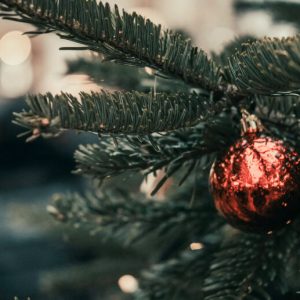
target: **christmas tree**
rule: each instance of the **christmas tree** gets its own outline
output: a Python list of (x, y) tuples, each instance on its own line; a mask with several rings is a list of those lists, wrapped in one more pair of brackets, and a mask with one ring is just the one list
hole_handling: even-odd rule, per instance
[[(80, 231), (94, 234), (93, 239), (114, 245), (109, 251), (116, 253), (116, 258), (105, 265), (101, 259), (84, 270), (74, 268), (64, 283), (70, 290), (81, 284), (87, 289), (97, 274), (109, 269), (120, 275), (125, 268), (138, 276), (138, 288), (133, 297), (141, 299), (298, 299), (300, 264), (299, 260), (300, 164), (300, 137), (298, 133), (300, 112), (300, 37), (255, 39), (251, 37), (240, 37), (224, 48), (221, 54), (208, 54), (196, 47), (180, 33), (166, 30), (135, 13), (130, 14), (94, 0), (0, 0), (1, 15), (4, 19), (33, 24), (38, 30), (26, 33), (33, 35), (55, 32), (61, 38), (75, 42), (79, 45), (62, 49), (89, 50), (98, 54), (92, 58), (70, 62), (70, 69), (80, 69), (93, 77), (94, 81), (100, 83), (104, 75), (108, 85), (119, 86), (119, 90), (83, 93), (78, 98), (68, 93), (31, 95), (27, 99), (28, 109), (15, 114), (14, 122), (25, 128), (28, 142), (40, 137), (49, 138), (59, 136), (65, 129), (95, 133), (99, 136), (98, 144), (80, 146), (75, 155), (77, 166), (75, 173), (92, 178), (91, 188), (83, 194), (75, 193), (56, 195), (47, 210), (59, 221), (73, 225)], [(153, 86), (150, 90), (144, 82), (154, 78)], [(105, 286), (106, 278), (93, 285)], [(140, 184), (146, 187), (148, 194), (140, 190)]]

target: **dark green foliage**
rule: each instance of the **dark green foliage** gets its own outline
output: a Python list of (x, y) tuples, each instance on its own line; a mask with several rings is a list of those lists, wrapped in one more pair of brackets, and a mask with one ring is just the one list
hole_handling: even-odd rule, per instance
[(195, 251), (191, 253), (185, 253), (180, 257), (155, 266), (151, 270), (144, 272), (141, 283), (142, 289), (136, 296), (137, 300), (171, 299), (176, 299), (235, 300), (272, 300), (274, 294), (281, 295), (282, 300), (287, 291), (287, 286), (283, 279), (290, 255), (295, 252), (299, 246), (299, 237), (295, 226), (269, 236), (241, 234), (237, 232), (233, 234), (226, 230), (222, 233), (226, 240), (220, 245), (204, 245), (204, 249)]
[(195, 139), (198, 134), (198, 140), (191, 139), (190, 136), (192, 130), (175, 132), (170, 135), (152, 137), (150, 141), (139, 142), (137, 139), (118, 139), (117, 145), (109, 139), (100, 141), (99, 145), (93, 145), (81, 146), (75, 153), (75, 157), (77, 164), (77, 169), (76, 173), (83, 175), (90, 175), (94, 178), (100, 180), (121, 174), (127, 171), (144, 171), (144, 174), (149, 174), (165, 167), (166, 178), (172, 176), (179, 168), (186, 167), (189, 171), (187, 175), (191, 173), (194, 168), (207, 168), (213, 160), (214, 156), (214, 151), (217, 151), (217, 145), (212, 146), (206, 145), (203, 139), (203, 129), (195, 127), (193, 136)]
[[(93, 0), (86, 1), (74, 0), (66, 2), (34, 0), (11, 1), (1, 0), (2, 8), (8, 11), (2, 15), (7, 19), (31, 23), (47, 31), (60, 31), (66, 33), (60, 37), (86, 45), (83, 48), (103, 53), (105, 59), (140, 66), (148, 66), (158, 71), (181, 79), (198, 87), (213, 91), (220, 95), (230, 95), (236, 97), (251, 93), (262, 94), (291, 91), (299, 88), (299, 59), (298, 55), (299, 41), (298, 37), (279, 40), (275, 39), (266, 39), (249, 44), (244, 51), (237, 53), (230, 58), (229, 64), (224, 66), (224, 70), (216, 65), (213, 61), (208, 59), (204, 52), (192, 46), (191, 41), (186, 40), (178, 34), (167, 31), (162, 32), (160, 27), (134, 13), (129, 15), (124, 11), (122, 17), (116, 7), (113, 13), (108, 5), (98, 4)], [(223, 55), (221, 59), (222, 63), (227, 60)], [(17, 16), (13, 13), (8, 12), (15, 11)]]
[(300, 99), (299, 95), (295, 94), (288, 96), (284, 96), (280, 95), (271, 97), (269, 96), (259, 96), (255, 97), (256, 111), (259, 118), (267, 125), (270, 130), (280, 138), (284, 137), (288, 142), (294, 146), (299, 150), (300, 148), (299, 120), (300, 118)]
[(228, 147), (238, 136), (238, 130), (232, 126), (232, 120), (225, 115), (223, 117), (216, 118), (205, 124), (199, 124), (198, 126), (188, 129), (175, 131), (170, 133), (151, 137), (148, 141), (145, 138), (141, 140), (134, 137), (118, 138), (116, 143), (110, 139), (101, 139), (98, 144), (82, 146), (75, 152), (75, 158), (77, 165), (76, 174), (84, 175), (88, 175), (93, 178), (101, 181), (108, 178), (129, 172), (143, 171), (145, 175), (158, 171), (164, 168), (165, 175), (159, 182), (155, 191), (170, 177), (182, 171), (182, 175), (179, 176), (179, 183), (182, 184), (194, 170), (198, 173), (205, 172), (209, 169), (215, 157), (216, 153)]
[[(136, 90), (145, 92), (149, 91), (149, 87), (143, 87), (143, 81), (151, 80), (153, 76), (148, 75), (143, 69), (139, 68), (134, 68), (130, 66), (113, 64), (112, 63), (104, 62), (98, 57), (94, 57), (93, 59), (85, 59), (81, 58), (67, 62), (68, 66), (67, 74), (84, 74), (88, 75), (93, 82), (102, 86), (107, 86), (120, 89), (129, 90), (127, 91)], [(154, 86), (154, 81), (151, 85)]]
[(143, 68), (137, 68), (120, 64), (115, 64), (103, 61), (98, 56), (91, 59), (85, 59), (81, 58), (77, 60), (68, 61), (68, 74), (72, 74), (76, 73), (85, 74), (89, 76), (91, 80), (100, 85), (106, 87), (111, 87), (117, 89), (123, 89), (129, 91), (135, 90), (142, 92), (149, 92), (149, 90), (156, 90), (162, 92), (167, 92), (173, 90), (176, 84), (176, 91), (186, 92), (190, 92), (191, 87), (179, 80), (172, 80), (164, 78), (161, 76), (154, 75), (154, 69), (152, 74), (148, 74)]
[(5, 14), (4, 19), (16, 20), (31, 23), (47, 31), (60, 31), (65, 34), (60, 37), (84, 44), (84, 48), (100, 52), (105, 55), (105, 59), (140, 66), (148, 66), (172, 76), (179, 77), (186, 81), (207, 89), (220, 90), (221, 76), (219, 68), (207, 58), (205, 52), (192, 46), (191, 41), (187, 41), (178, 34), (167, 31), (162, 32), (161, 26), (157, 26), (135, 13), (129, 14), (124, 11), (122, 16), (116, 6), (113, 13), (108, 4), (104, 5), (93, 0), (84, 1), (80, 0), (59, 1), (55, 0), (2, 0), (3, 7), (17, 12), (18, 16)]
[[(169, 231), (180, 232), (186, 235), (197, 229), (197, 234), (201, 236), (219, 226), (223, 222), (218, 218), (211, 220), (211, 212), (215, 210), (211, 203), (205, 200), (201, 201), (197, 201), (193, 207), (187, 202), (181, 201), (177, 194), (178, 201), (172, 202), (159, 202), (148, 200), (143, 200), (144, 195), (135, 195), (134, 197), (125, 191), (119, 191), (115, 191), (101, 192), (100, 195), (87, 195), (83, 197), (77, 194), (56, 195), (52, 205), (47, 209), (59, 220), (76, 226), (77, 227), (81, 226), (89, 230), (91, 234), (101, 233), (102, 237), (110, 238), (115, 237), (122, 240), (125, 244), (131, 244), (151, 233), (154, 232), (159, 236), (167, 234)], [(198, 196), (202, 195), (197, 191)]]
[(240, 93), (245, 94), (271, 94), (277, 92), (286, 92), (300, 89), (300, 36), (291, 38), (275, 39), (266, 38), (260, 41), (249, 43), (243, 52), (238, 52), (233, 56), (231, 57), (227, 68), (225, 69), (228, 80), (237, 87)]
[(140, 300), (167, 300), (171, 299), (175, 300), (190, 299), (203, 299), (203, 294), (202, 287), (208, 269), (211, 262), (211, 257), (210, 253), (212, 247), (208, 247), (208, 249), (195, 251), (185, 251), (180, 257), (172, 259), (162, 264), (155, 265), (149, 270), (144, 272), (141, 283), (141, 290), (136, 295), (135, 299)]
[(286, 292), (286, 287), (284, 283), (283, 277), (290, 254), (296, 251), (300, 241), (295, 227), (293, 228), (288, 228), (280, 232), (274, 233), (270, 236), (260, 235), (238, 235), (225, 241), (218, 251), (216, 251), (204, 284), (205, 300), (232, 299), (272, 299), (271, 294), (276, 292), (283, 296)]
[[(205, 280), (204, 290), (205, 294), (205, 299), (209, 300), (226, 299), (244, 299), (251, 291), (251, 289), (256, 289), (255, 285), (251, 284), (251, 280), (257, 280), (256, 276), (258, 275), (259, 269), (267, 263), (266, 259), (269, 254), (263, 252), (269, 250), (265, 244), (266, 236), (250, 236), (238, 237), (225, 242), (223, 246), (215, 254), (209, 269), (208, 275)], [(258, 264), (258, 259), (260, 260)]]
[[(192, 299), (217, 300), (244, 299), (249, 300), (280, 299), (294, 292), (287, 282), (287, 265), (292, 259), (299, 262), (299, 226), (297, 222), (269, 235), (250, 235), (241, 233), (224, 224), (224, 220), (218, 216), (209, 193), (207, 175), (214, 159), (240, 136), (240, 108), (246, 108), (258, 116), (270, 134), (284, 139), (300, 150), (299, 120), (300, 116), (299, 98), (300, 78), (300, 36), (278, 40), (267, 38), (256, 41), (251, 37), (242, 37), (227, 45), (220, 55), (213, 54), (211, 59), (179, 34), (167, 31), (136, 14), (120, 13), (117, 7), (112, 11), (109, 6), (92, 0), (72, 0), (68, 1), (48, 0), (0, 0), (3, 18), (35, 24), (40, 29), (29, 34), (57, 31), (61, 38), (79, 43), (84, 47), (70, 47), (62, 49), (88, 49), (100, 53), (104, 56), (69, 63), (69, 72), (82, 72), (88, 75), (98, 84), (123, 89), (123, 91), (80, 94), (80, 99), (68, 94), (30, 96), (27, 101), (29, 109), (15, 115), (15, 123), (27, 128), (30, 140), (39, 136), (52, 137), (67, 129), (99, 133), (99, 144), (82, 146), (76, 151), (77, 174), (86, 175), (105, 183), (97, 190), (86, 195), (70, 194), (57, 196), (49, 210), (57, 219), (73, 226), (87, 228), (90, 233), (109, 239), (116, 238), (126, 244), (142, 243), (148, 238), (153, 247), (148, 263), (160, 262), (142, 274), (136, 300), (187, 300)], [(171, 176), (174, 183), (166, 192), (164, 201), (147, 199), (128, 183), (128, 176), (141, 171), (145, 175), (162, 173), (163, 177), (155, 182), (154, 194)], [(192, 241), (202, 242), (204, 249), (192, 252), (186, 249)], [(121, 192), (115, 187), (116, 181), (106, 179), (116, 176), (124, 180)], [(133, 66), (153, 68), (154, 72), (151, 76), (142, 69), (133, 69)], [(104, 61), (117, 62), (124, 65), (103, 64)]]
[(214, 60), (224, 67), (228, 65), (228, 61), (231, 56), (238, 52), (246, 51), (245, 50), (248, 44), (253, 42), (256, 41), (256, 38), (250, 35), (246, 35), (234, 39), (234, 40), (226, 44), (220, 54), (212, 53)]
[(254, 99), (258, 110), (260, 114), (265, 116), (265, 118), (275, 118), (277, 123), (284, 122), (296, 122), (300, 117), (300, 96), (296, 94), (292, 95), (286, 96), (279, 96), (281, 95), (269, 97), (265, 96), (258, 96)]
[(45, 95), (30, 96), (27, 102), (30, 108), (29, 112), (24, 112), (15, 114), (15, 121), (17, 124), (32, 130), (38, 129), (38, 134), (49, 136), (58, 134), (61, 129), (73, 129), (94, 132), (101, 134), (137, 134), (144, 135), (153, 133), (173, 130), (181, 128), (193, 126), (210, 114), (216, 113), (213, 109), (210, 99), (204, 96), (195, 93), (191, 94), (175, 93), (171, 94), (161, 93), (156, 94), (152, 93), (147, 94), (135, 92), (118, 92), (110, 93), (104, 91), (90, 94), (84, 93), (80, 93), (80, 101), (75, 97), (69, 94), (64, 93), (60, 95), (54, 96), (49, 93)]

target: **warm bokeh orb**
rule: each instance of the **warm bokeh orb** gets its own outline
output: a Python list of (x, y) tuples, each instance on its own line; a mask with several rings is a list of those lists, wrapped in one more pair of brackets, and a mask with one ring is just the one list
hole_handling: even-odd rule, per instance
[(3, 36), (0, 40), (0, 58), (5, 64), (14, 66), (22, 63), (27, 60), (31, 53), (31, 42), (28, 36), (24, 35), (21, 31), (10, 31)]
[(118, 284), (121, 290), (125, 293), (131, 294), (132, 293), (136, 292), (138, 288), (138, 282), (136, 278), (131, 275), (125, 275), (121, 277), (120, 277), (118, 281)]
[(226, 153), (225, 153), (218, 158), (212, 167), (210, 175), (210, 184), (216, 207), (221, 214), (225, 217), (230, 224), (240, 229), (248, 231), (256, 231), (269, 232), (291, 222), (293, 218), (300, 210), (300, 159), (298, 154), (291, 148), (287, 146), (280, 140), (265, 136), (262, 133), (245, 133)]

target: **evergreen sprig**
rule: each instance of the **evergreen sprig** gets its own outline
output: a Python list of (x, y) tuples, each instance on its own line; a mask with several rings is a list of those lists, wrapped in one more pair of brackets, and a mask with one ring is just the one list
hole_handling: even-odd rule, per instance
[[(1, 0), (1, 8), (6, 11), (2, 16), (6, 19), (30, 23), (44, 29), (44, 32), (55, 31), (64, 32), (58, 35), (62, 38), (85, 45), (79, 49), (88, 49), (103, 53), (107, 60), (141, 66), (147, 66), (172, 76), (179, 77), (185, 81), (208, 90), (224, 91), (220, 69), (207, 56), (205, 52), (192, 45), (191, 41), (184, 39), (181, 35), (167, 31), (162, 31), (161, 26), (154, 24), (149, 20), (135, 13), (131, 14), (124, 11), (121, 15), (116, 5), (113, 12), (108, 3), (104, 5), (101, 1), (98, 5), (96, 0), (71, 0), (67, 1), (49, 0)], [(74, 47), (66, 47), (62, 49), (77, 49)], [(43, 33), (43, 30), (31, 33)]]
[(210, 266), (209, 271), (206, 277), (203, 290), (205, 294), (204, 300), (239, 299), (272, 299), (270, 291), (278, 293), (282, 295), (286, 292), (284, 282), (284, 271), (291, 254), (299, 247), (299, 237), (297, 231), (293, 226), (280, 232), (276, 232), (269, 236), (261, 235), (256, 235), (240, 234), (224, 242), (220, 249), (214, 253), (214, 258)]
[(91, 58), (81, 58), (74, 60), (67, 61), (68, 68), (67, 73), (70, 74), (87, 74), (93, 82), (103, 87), (107, 87), (129, 91), (133, 90), (143, 92), (149, 92), (149, 90), (155, 90), (161, 92), (168, 92), (174, 90), (174, 85), (176, 85), (176, 91), (186, 92), (187, 93), (191, 91), (191, 87), (180, 80), (172, 80), (159, 76), (155, 76), (154, 72), (151, 68), (148, 73), (143, 69), (125, 65), (111, 63), (103, 61), (98, 56)]
[(283, 95), (273, 96), (255, 96), (254, 100), (256, 104), (257, 113), (260, 115), (270, 119), (276, 119), (277, 122), (283, 121), (291, 123), (296, 121), (300, 119), (300, 95), (296, 94), (292, 95), (288, 95), (282, 96)]
[[(153, 137), (148, 142), (145, 140), (141, 142), (134, 138), (119, 138), (117, 146), (111, 139), (104, 139), (97, 144), (83, 146), (82, 144), (75, 153), (75, 159), (77, 163), (77, 168), (76, 173), (82, 175), (89, 175), (99, 180), (122, 174), (129, 171), (143, 171), (145, 175), (149, 174), (164, 168), (165, 174), (163, 181), (175, 174), (179, 169), (186, 168), (186, 173), (182, 178), (181, 183), (190, 175), (193, 169), (200, 168), (208, 168), (215, 157), (215, 152), (219, 150), (220, 145), (206, 145), (203, 139), (203, 129), (199, 128), (192, 130), (175, 132), (169, 135)], [(189, 137), (192, 131), (194, 131), (193, 138)]]
[(157, 265), (144, 273), (141, 279), (141, 290), (136, 294), (136, 299), (143, 300), (170, 299), (170, 294), (175, 300), (185, 299), (222, 300), (226, 299), (263, 300), (271, 300), (273, 294), (284, 296), (287, 291), (287, 286), (284, 280), (287, 264), (291, 257), (297, 250), (300, 242), (297, 230), (293, 227), (269, 236), (238, 233), (228, 235), (225, 230), (225, 240), (222, 244), (203, 245), (204, 249), (192, 252), (186, 252), (181, 256)]
[(171, 300), (194, 299), (203, 299), (203, 293), (202, 288), (206, 273), (212, 258), (210, 254), (212, 250), (212, 247), (208, 247), (197, 251), (187, 251), (181, 254), (181, 256), (160, 264), (154, 265), (150, 270), (142, 272), (142, 277), (140, 283), (140, 290), (136, 293), (135, 298), (137, 300), (166, 300), (173, 299)]
[(215, 62), (224, 67), (228, 65), (228, 59), (232, 56), (239, 52), (245, 51), (245, 48), (251, 43), (257, 40), (254, 36), (250, 35), (245, 35), (238, 37), (231, 41), (225, 44), (221, 52), (222, 53), (212, 53), (212, 56)]
[(200, 123), (196, 126), (188, 129), (178, 130), (165, 134), (146, 137), (142, 139), (135, 137), (118, 137), (117, 143), (111, 139), (102, 138), (98, 144), (88, 145), (81, 145), (75, 153), (75, 159), (77, 163), (76, 174), (92, 176), (91, 177), (101, 181), (108, 178), (129, 172), (143, 171), (144, 175), (154, 173), (159, 170), (164, 169), (164, 175), (158, 182), (156, 187), (153, 191), (154, 194), (168, 178), (180, 172), (183, 174), (177, 177), (180, 185), (195, 171), (199, 174), (207, 173), (217, 153), (221, 152), (234, 142), (239, 135), (240, 130), (233, 125), (231, 118), (227, 114), (223, 114), (204, 124)]
[(275, 38), (268, 38), (250, 43), (245, 47), (243, 51), (239, 51), (229, 59), (228, 65), (225, 69), (228, 80), (238, 88), (238, 93), (243, 94), (265, 94), (269, 95), (273, 93), (288, 92), (300, 89), (300, 36), (279, 39)]
[(212, 100), (202, 95), (194, 93), (190, 94), (178, 93), (167, 94), (167, 93), (148, 94), (136, 92), (116, 92), (110, 93), (103, 91), (99, 93), (80, 93), (80, 100), (69, 94), (63, 93), (54, 97), (51, 93), (44, 95), (30, 96), (27, 101), (30, 110), (15, 114), (15, 123), (29, 129), (36, 136), (42, 135), (46, 136), (57, 135), (62, 129), (71, 129), (94, 132), (101, 134), (125, 134), (146, 135), (155, 132), (164, 132), (195, 125), (201, 120), (211, 114), (215, 114), (218, 106), (212, 106)]
[(211, 231), (221, 224), (222, 220), (217, 217), (213, 220), (211, 216), (214, 208), (209, 201), (200, 201), (192, 208), (188, 202), (179, 201), (171, 202), (159, 202), (147, 200), (143, 200), (144, 196), (140, 196), (134, 197), (124, 190), (120, 191), (113, 191), (102, 192), (99, 195), (91, 194), (83, 196), (76, 194), (56, 195), (53, 200), (53, 204), (48, 207), (48, 211), (58, 220), (73, 225), (77, 228), (81, 226), (88, 230), (92, 234), (101, 234), (102, 238), (115, 237), (127, 244), (133, 243), (145, 237), (154, 231), (158, 236), (177, 229), (187, 234), (196, 230), (199, 236)]
[[(109, 62), (104, 62), (98, 57), (91, 58), (81, 58), (74, 60), (67, 61), (67, 74), (86, 74), (92, 81), (101, 86), (130, 91), (134, 90), (144, 92), (150, 91), (149, 86), (143, 88), (143, 82), (151, 81), (152, 77), (143, 70), (145, 69), (134, 68), (130, 66), (114, 64)], [(152, 88), (154, 85), (154, 81), (150, 83), (152, 83)]]
[(284, 135), (286, 141), (287, 141), (292, 145), (298, 150), (300, 149), (300, 136), (299, 132), (300, 126), (300, 96), (296, 94), (292, 95), (263, 96), (254, 96), (254, 102), (256, 107), (255, 111), (257, 115), (263, 122), (272, 133), (280, 138)]
[[(235, 123), (239, 101), (249, 102), (263, 122), (299, 147), (300, 143), (298, 135), (300, 111), (299, 103), (300, 73), (300, 36), (282, 39), (266, 39), (244, 43), (240, 40), (229, 45), (220, 56), (213, 56), (220, 66), (208, 58), (205, 52), (193, 46), (179, 34), (167, 31), (136, 14), (120, 13), (117, 7), (112, 11), (109, 6), (95, 0), (0, 0), (1, 16), (7, 19), (36, 25), (39, 29), (28, 34), (57, 32), (60, 37), (83, 45), (83, 47), (65, 47), (61, 49), (87, 49), (102, 53), (106, 60), (142, 67), (148, 66), (155, 70), (157, 75), (165, 74), (197, 87), (199, 93), (190, 93), (189, 87), (182, 92), (162, 93), (120, 92), (80, 93), (80, 100), (70, 94), (29, 96), (28, 100), (29, 110), (16, 114), (15, 123), (27, 128), (32, 139), (42, 135), (46, 137), (57, 136), (62, 130), (72, 129), (119, 137), (117, 146), (111, 139), (103, 137), (98, 145), (81, 146), (75, 155), (77, 163), (77, 173), (91, 175), (101, 180), (130, 170), (143, 171), (147, 174), (164, 168), (165, 176), (158, 184), (154, 192), (171, 176), (185, 166), (182, 183), (195, 167), (206, 165), (216, 153), (225, 149), (235, 136), (236, 127)], [(285, 295), (284, 273), (287, 263), (300, 244), (299, 233), (294, 225), (267, 236), (238, 233), (225, 226), (223, 219), (219, 218), (208, 195), (207, 182), (204, 189), (199, 181), (192, 196), (190, 188), (183, 191), (169, 191), (171, 201), (158, 202), (147, 200), (140, 194), (134, 197), (125, 191), (113, 191), (84, 195), (74, 194), (58, 195), (48, 210), (59, 220), (78, 227), (86, 227), (91, 234), (100, 233), (102, 237), (117, 237), (128, 245), (152, 234), (158, 239), (173, 231), (180, 246), (169, 251), (172, 255), (193, 237), (203, 240), (204, 247), (201, 251), (187, 252), (174, 259), (163, 262), (146, 272), (141, 281), (141, 289), (137, 294), (138, 300), (197, 299), (213, 300), (230, 299), (272, 299), (272, 294)], [(230, 126), (219, 116), (215, 117), (225, 107), (229, 108), (232, 104), (236, 107), (230, 111)], [(212, 115), (215, 119), (207, 121)]]

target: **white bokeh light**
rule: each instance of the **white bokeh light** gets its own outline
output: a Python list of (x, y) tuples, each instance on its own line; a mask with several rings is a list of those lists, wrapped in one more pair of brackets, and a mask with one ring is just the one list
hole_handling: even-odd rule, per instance
[[(284, 23), (276, 23), (272, 20), (272, 16), (266, 12), (260, 11), (255, 11), (244, 14), (240, 19), (239, 17), (238, 22), (239, 34), (250, 34), (262, 38), (266, 35), (270, 37), (279, 37), (279, 38), (287, 36), (292, 36), (297, 34), (297, 30), (293, 25)], [(255, 20), (255, 22), (252, 21)]]
[(12, 66), (3, 64), (1, 67), (0, 78), (0, 96), (7, 98), (13, 98), (24, 95), (31, 88), (33, 80), (33, 75), (32, 68), (30, 62), (27, 62), (17, 66)]
[(138, 282), (136, 278), (131, 275), (125, 275), (121, 277), (120, 277), (118, 281), (118, 284), (121, 290), (125, 293), (133, 293), (137, 291), (138, 287)]
[(22, 35), (22, 31), (10, 31), (3, 36), (0, 41), (0, 58), (5, 64), (10, 65), (18, 65), (23, 63), (30, 56), (31, 50), (31, 42), (27, 35)]
[(221, 51), (227, 43), (235, 39), (235, 33), (232, 29), (225, 27), (217, 27), (210, 31), (210, 37), (208, 41), (207, 42), (207, 46), (211, 49), (217, 52), (221, 52)]

